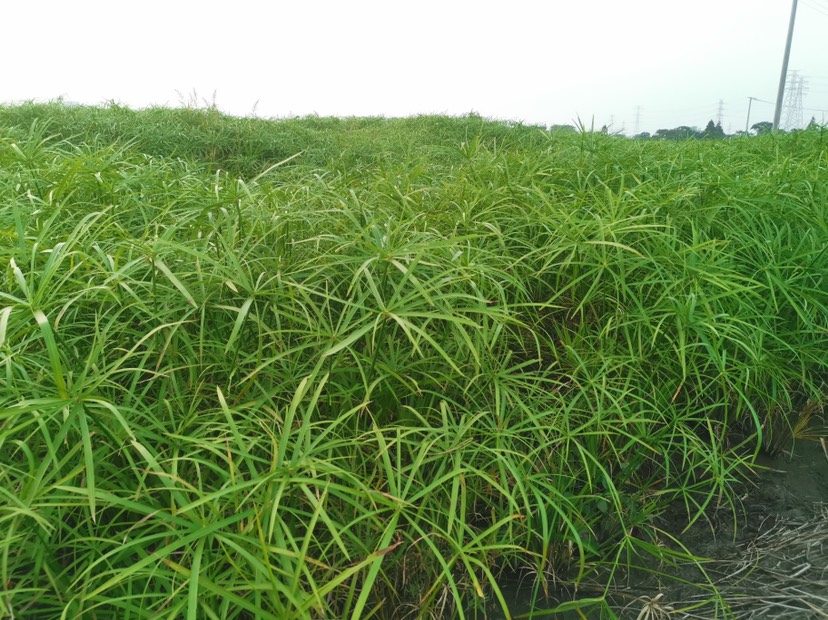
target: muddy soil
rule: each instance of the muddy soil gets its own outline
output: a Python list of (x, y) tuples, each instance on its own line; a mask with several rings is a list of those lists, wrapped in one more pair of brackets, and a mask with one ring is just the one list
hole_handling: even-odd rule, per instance
[[(800, 440), (788, 452), (773, 456), (760, 455), (757, 464), (761, 467), (751, 484), (746, 484), (740, 497), (735, 524), (733, 513), (728, 506), (715, 509), (685, 532), (686, 512), (680, 509), (669, 511), (657, 525), (680, 540), (692, 554), (710, 559), (699, 567), (690, 563), (676, 567), (650, 566), (684, 582), (668, 578), (658, 579), (646, 573), (628, 575), (621, 585), (612, 590), (613, 611), (623, 620), (658, 620), (670, 618), (716, 619), (721, 618), (783, 620), (828, 619), (828, 440)], [(585, 608), (581, 613), (537, 614), (540, 610), (555, 607), (556, 601), (529, 603), (532, 592), (520, 587), (508, 588), (513, 617), (563, 620), (601, 617)], [(698, 584), (714, 583), (724, 599), (713, 603), (709, 590)], [(600, 592), (581, 591), (581, 597), (598, 596)], [(503, 612), (492, 612), (491, 618), (504, 618)], [(566, 593), (558, 593), (557, 600), (567, 600)]]

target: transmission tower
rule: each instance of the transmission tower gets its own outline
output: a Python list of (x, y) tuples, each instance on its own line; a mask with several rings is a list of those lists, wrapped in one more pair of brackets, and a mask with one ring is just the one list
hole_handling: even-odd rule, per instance
[(717, 116), (717, 125), (721, 126), (723, 115), (724, 106), (724, 102), (721, 98), (718, 103)]
[(803, 98), (807, 91), (807, 86), (804, 77), (800, 75), (797, 71), (792, 71), (786, 88), (787, 92), (785, 108), (786, 112), (784, 126), (786, 130), (801, 128), (803, 124)]
[(640, 105), (636, 107), (635, 119), (634, 130), (634, 135), (638, 135), (640, 131), (640, 123), (641, 109)]

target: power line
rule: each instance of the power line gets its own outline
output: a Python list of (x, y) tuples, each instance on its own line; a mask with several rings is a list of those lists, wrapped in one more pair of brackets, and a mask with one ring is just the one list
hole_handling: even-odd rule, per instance
[(824, 16), (828, 17), (828, 8), (824, 8), (819, 5), (812, 4), (812, 0), (802, 0), (803, 4), (810, 8), (812, 10)]

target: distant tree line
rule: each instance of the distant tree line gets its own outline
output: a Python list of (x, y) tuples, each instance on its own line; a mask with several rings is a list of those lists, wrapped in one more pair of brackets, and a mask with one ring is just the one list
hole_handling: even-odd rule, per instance
[[(735, 136), (754, 135), (763, 135), (771, 132), (774, 124), (768, 120), (755, 123), (750, 128), (753, 132), (738, 131), (733, 134), (726, 134), (722, 127), (720, 122), (715, 123), (711, 119), (703, 130), (689, 126), (681, 126), (670, 129), (659, 129), (653, 134), (646, 132), (636, 134), (633, 138), (640, 139), (681, 140), (693, 139), (704, 140), (712, 140), (723, 139)], [(822, 130), (826, 126), (820, 125), (813, 116), (805, 130)]]

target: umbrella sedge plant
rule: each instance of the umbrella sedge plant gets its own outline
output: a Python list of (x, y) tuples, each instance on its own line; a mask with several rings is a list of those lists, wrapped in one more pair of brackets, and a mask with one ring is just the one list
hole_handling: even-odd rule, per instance
[[(0, 618), (317, 618), (482, 617), (493, 608), (510, 615), (504, 583), (529, 574), (539, 609), (560, 582), (580, 586), (584, 594), (563, 605), (614, 617), (606, 592), (634, 566), (658, 572), (693, 555), (659, 527), (659, 515), (670, 504), (684, 505), (689, 524), (722, 504), (736, 510), (736, 489), (798, 402), (824, 402), (827, 360), (828, 268), (824, 149), (819, 132), (714, 143), (644, 142), (587, 132), (569, 134), (469, 117), (255, 121), (196, 111), (103, 109), (28, 104), (0, 109), (0, 516)], [(724, 615), (728, 606), (709, 582), (700, 585)]]

